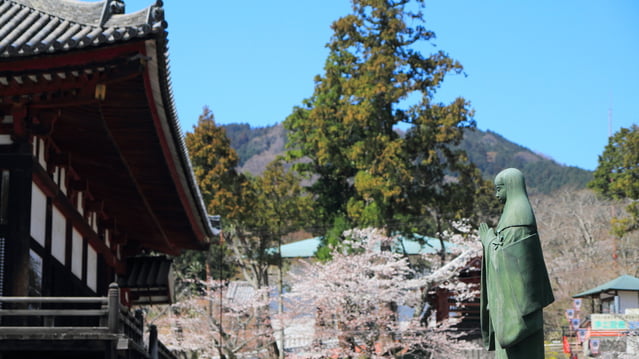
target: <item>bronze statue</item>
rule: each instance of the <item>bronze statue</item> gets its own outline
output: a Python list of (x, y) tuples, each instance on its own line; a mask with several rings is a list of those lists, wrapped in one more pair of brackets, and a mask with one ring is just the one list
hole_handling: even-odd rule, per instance
[(520, 170), (509, 168), (499, 173), (495, 179), (496, 197), (504, 203), (504, 208), (498, 224), (494, 230), (485, 223), (480, 224), (479, 233), (483, 248), (483, 256), (481, 286), (481, 327), (484, 344), (488, 350), (495, 350), (497, 359), (544, 359), (543, 326), (543, 308), (554, 301), (551, 287), (543, 256), (534, 214), (527, 195), (524, 178)]

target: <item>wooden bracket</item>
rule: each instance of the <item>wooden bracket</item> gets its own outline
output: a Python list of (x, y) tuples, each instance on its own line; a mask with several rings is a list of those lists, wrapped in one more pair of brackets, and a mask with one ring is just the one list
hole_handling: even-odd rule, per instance
[(16, 142), (23, 142), (29, 139), (28, 138), (29, 134), (27, 130), (26, 121), (28, 114), (28, 109), (26, 105), (17, 103), (12, 106), (11, 110), (11, 114), (13, 118), (13, 128), (12, 139)]

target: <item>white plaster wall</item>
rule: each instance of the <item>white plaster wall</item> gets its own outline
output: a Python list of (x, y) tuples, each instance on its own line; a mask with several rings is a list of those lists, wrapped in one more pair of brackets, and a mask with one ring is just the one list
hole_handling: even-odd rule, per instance
[(89, 244), (87, 252), (87, 286), (97, 293), (97, 253)]
[(77, 202), (77, 208), (78, 212), (82, 215), (84, 215), (83, 200), (83, 194), (82, 192), (78, 192), (77, 197), (78, 197)]
[(68, 194), (66, 184), (66, 179), (67, 173), (65, 168), (60, 168), (60, 174), (59, 181), (58, 185), (61, 191), (66, 195)]
[(55, 258), (63, 264), (65, 264), (66, 236), (66, 220), (60, 211), (54, 206), (52, 212), (52, 246), (51, 251), (54, 258)]
[(83, 249), (83, 239), (80, 233), (74, 228), (72, 232), (72, 249), (71, 268), (72, 272), (77, 278), (82, 279)]
[(40, 245), (44, 246), (45, 242), (46, 218), (46, 196), (38, 187), (35, 183), (32, 183), (31, 208), (31, 213), (30, 234)]
[(93, 229), (97, 234), (98, 232), (97, 219), (97, 215), (94, 211), (92, 214), (91, 212), (91, 225)]
[(38, 138), (38, 161), (41, 166), (46, 169), (47, 166), (45, 158), (45, 144), (43, 139)]
[(620, 308), (619, 313), (625, 313), (626, 309), (630, 309), (639, 308), (639, 292), (633, 291), (618, 291), (619, 301), (619, 306)]

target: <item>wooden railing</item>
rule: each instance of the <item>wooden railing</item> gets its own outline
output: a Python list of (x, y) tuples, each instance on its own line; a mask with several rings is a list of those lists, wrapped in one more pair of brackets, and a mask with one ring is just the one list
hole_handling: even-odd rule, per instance
[(20, 338), (26, 340), (32, 337), (41, 340), (49, 337), (53, 338), (62, 334), (66, 337), (72, 337), (76, 339), (104, 340), (113, 342), (117, 350), (134, 350), (146, 357), (153, 359), (170, 359), (176, 357), (157, 339), (157, 329), (150, 325), (148, 349), (144, 345), (144, 320), (142, 312), (138, 310), (133, 313), (126, 308), (120, 305), (120, 290), (116, 283), (112, 283), (109, 287), (108, 297), (0, 297), (0, 338)]

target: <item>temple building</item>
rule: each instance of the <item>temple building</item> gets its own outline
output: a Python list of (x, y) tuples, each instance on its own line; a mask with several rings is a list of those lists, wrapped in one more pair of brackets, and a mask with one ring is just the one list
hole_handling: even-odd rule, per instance
[(124, 1), (110, 0), (87, 2), (72, 0), (0, 0), (0, 358), (36, 357), (61, 358), (144, 358), (171, 357), (170, 353), (160, 350), (154, 338), (142, 340), (143, 317), (127, 312), (133, 304), (169, 303), (172, 298), (171, 257), (186, 249), (205, 249), (214, 235), (188, 159), (173, 101), (169, 72), (166, 24), (161, 1), (135, 13), (126, 13)]

